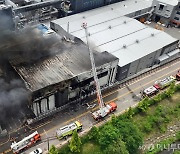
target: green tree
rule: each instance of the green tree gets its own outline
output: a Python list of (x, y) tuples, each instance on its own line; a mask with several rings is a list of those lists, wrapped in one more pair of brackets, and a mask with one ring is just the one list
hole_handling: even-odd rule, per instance
[(119, 138), (116, 143), (110, 144), (104, 151), (105, 154), (111, 154), (109, 153), (114, 154), (129, 154), (129, 153), (124, 142), (120, 139), (122, 138)]
[(78, 135), (77, 130), (75, 130), (72, 135), (72, 137), (69, 144), (69, 147), (72, 153), (73, 152), (79, 153), (81, 148), (82, 142), (81, 144), (81, 140)]
[(139, 110), (145, 113), (147, 110), (149, 106), (149, 99), (147, 97), (144, 99), (140, 102), (139, 101), (138, 108)]
[(127, 113), (127, 118), (132, 118), (134, 114), (134, 112), (132, 108), (130, 106)]
[(53, 145), (52, 145), (48, 153), (51, 154), (58, 154), (58, 152), (57, 148)]
[(90, 131), (88, 136), (89, 140), (92, 140), (96, 142), (97, 143), (98, 142), (99, 134), (99, 129), (97, 127), (93, 126)]
[(166, 91), (167, 98), (168, 96), (170, 98), (175, 92), (175, 84), (174, 81)]
[(109, 124), (104, 125), (100, 130), (99, 135), (99, 144), (103, 149), (107, 147), (107, 146), (111, 144), (115, 144), (120, 137), (119, 132), (118, 134), (118, 130), (115, 126), (114, 128), (113, 125)]
[(121, 119), (123, 120), (119, 120), (116, 125), (117, 128), (121, 137), (122, 137), (122, 140), (126, 143), (127, 149), (128, 150), (130, 154), (134, 154), (138, 153), (139, 148), (142, 144), (143, 142), (143, 138), (142, 134), (138, 128), (137, 127), (132, 120), (126, 119)]

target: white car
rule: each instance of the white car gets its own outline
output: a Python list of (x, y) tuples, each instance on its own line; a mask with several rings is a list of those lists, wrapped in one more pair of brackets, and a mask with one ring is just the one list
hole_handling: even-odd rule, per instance
[(38, 148), (37, 149), (29, 153), (30, 154), (42, 154), (42, 149)]

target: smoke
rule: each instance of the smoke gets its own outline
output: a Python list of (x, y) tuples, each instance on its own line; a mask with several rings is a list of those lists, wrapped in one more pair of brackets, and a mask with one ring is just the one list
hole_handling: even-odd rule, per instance
[(0, 34), (0, 51), (1, 59), (4, 60), (10, 60), (16, 58), (20, 58), (22, 62), (29, 63), (33, 63), (43, 58), (54, 55), (55, 54), (60, 51), (61, 45), (62, 47), (62, 42), (60, 37), (54, 33), (54, 34), (48, 36), (44, 36), (34, 28), (29, 27), (24, 29), (17, 33), (17, 32), (10, 31), (6, 32)]
[(27, 104), (29, 93), (25, 88), (23, 82), (20, 80), (15, 79), (10, 81), (11, 82), (6, 82), (4, 79), (0, 78), (0, 111), (1, 115), (0, 117), (0, 121), (4, 121), (8, 118), (10, 118), (10, 116), (14, 115), (16, 116), (20, 110), (22, 104)]

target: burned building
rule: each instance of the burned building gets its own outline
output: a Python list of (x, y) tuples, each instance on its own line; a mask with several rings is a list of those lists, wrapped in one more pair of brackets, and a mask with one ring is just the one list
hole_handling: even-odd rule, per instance
[[(80, 97), (84, 97), (90, 95), (95, 88), (94, 85), (93, 75), (91, 71), (91, 66), (88, 48), (81, 40), (77, 39), (73, 41), (68, 41), (64, 39), (62, 43), (58, 53), (52, 56), (39, 60), (36, 62), (31, 64), (27, 64), (22, 57), (18, 57), (11, 59), (10, 63), (24, 81), (26, 85), (26, 88), (30, 90), (32, 94), (31, 102), (30, 105), (35, 115), (38, 116), (42, 114), (60, 107), (73, 100)], [(118, 59), (112, 55), (107, 52), (99, 53), (94, 51), (95, 60), (99, 79), (101, 87), (108, 86), (114, 82), (117, 69)]]

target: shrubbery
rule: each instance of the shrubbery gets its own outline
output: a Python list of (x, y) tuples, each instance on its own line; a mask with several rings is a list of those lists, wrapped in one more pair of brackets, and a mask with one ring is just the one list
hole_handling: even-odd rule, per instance
[[(143, 143), (143, 136), (141, 132), (147, 133), (151, 132), (154, 128), (158, 128), (160, 131), (164, 132), (166, 129), (166, 125), (171, 119), (169, 115), (180, 115), (180, 104), (174, 109), (168, 109), (162, 106), (158, 106), (155, 111), (155, 113), (151, 115), (147, 115), (148, 110), (151, 105), (158, 104), (162, 100), (166, 99), (166, 98), (170, 99), (173, 94), (177, 91), (180, 91), (180, 85), (176, 85), (173, 83), (166, 91), (159, 94), (152, 98), (145, 98), (141, 101), (139, 103), (138, 107), (134, 108), (129, 108), (129, 110), (123, 114), (119, 116), (112, 116), (111, 120), (102, 126), (98, 128), (93, 126), (88, 134), (80, 138), (78, 136), (77, 132), (74, 133), (69, 145), (64, 147), (57, 153), (57, 149), (54, 147), (52, 147), (49, 153), (52, 154), (64, 153), (65, 154), (76, 153), (80, 153), (81, 148), (81, 144), (83, 145), (88, 142), (98, 145), (101, 149), (102, 153), (107, 154), (111, 153), (114, 154), (134, 154), (138, 153), (139, 148)], [(140, 113), (144, 113), (147, 117), (145, 121), (142, 121), (141, 125), (138, 129), (137, 125), (133, 121), (133, 116)]]

